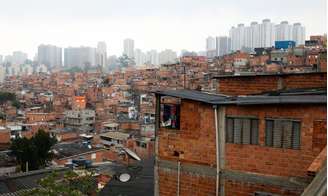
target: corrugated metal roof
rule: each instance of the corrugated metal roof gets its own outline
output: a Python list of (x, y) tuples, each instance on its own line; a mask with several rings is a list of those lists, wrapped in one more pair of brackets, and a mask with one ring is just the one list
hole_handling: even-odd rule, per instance
[(212, 104), (216, 102), (224, 101), (228, 96), (225, 95), (213, 94), (208, 93), (199, 91), (191, 90), (186, 90), (182, 89), (184, 90), (175, 90), (159, 91), (155, 92), (156, 94), (164, 96), (170, 96), (185, 99), (193, 100)]
[(314, 90), (316, 89), (307, 89), (309, 90), (296, 91), (289, 90), (287, 91), (281, 91), (266, 93), (262, 95), (235, 96), (230, 96), (219, 94), (212, 94), (204, 92), (191, 90), (176, 90), (158, 91), (154, 93), (163, 96), (170, 96), (185, 99), (203, 102), (214, 105), (227, 105), (231, 104), (240, 105), (252, 105), (275, 104), (327, 104), (327, 95), (325, 89)]

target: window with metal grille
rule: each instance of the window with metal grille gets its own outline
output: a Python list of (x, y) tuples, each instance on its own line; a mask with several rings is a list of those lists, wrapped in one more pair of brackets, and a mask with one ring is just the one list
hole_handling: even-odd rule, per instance
[(300, 149), (300, 131), (301, 127), (300, 125), (300, 121), (293, 120), (277, 119), (267, 119), (266, 121), (265, 138), (265, 145), (267, 146), (279, 148), (294, 149)]
[(254, 118), (242, 117), (227, 117), (226, 120), (226, 142), (228, 143), (243, 144), (254, 144), (254, 145), (258, 144), (258, 119)]
[(161, 127), (163, 127), (171, 129), (175, 129), (179, 130), (180, 128), (180, 105), (174, 104), (161, 104)]

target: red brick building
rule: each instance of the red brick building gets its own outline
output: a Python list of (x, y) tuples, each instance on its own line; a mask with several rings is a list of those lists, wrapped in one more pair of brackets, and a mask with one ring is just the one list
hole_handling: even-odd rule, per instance
[[(162, 195), (257, 195), (301, 195), (304, 190), (308, 190), (309, 185), (316, 173), (324, 166), (323, 162), (325, 158), (320, 158), (313, 176), (310, 168), (326, 148), (326, 83), (322, 81), (327, 77), (319, 73), (315, 75), (307, 74), (281, 76), (254, 76), (250, 78), (242, 77), (229, 78), (230, 84), (237, 85), (232, 88), (223, 88), (227, 78), (219, 79), (219, 95), (186, 90), (174, 91), (157, 91), (156, 128), (157, 126), (155, 150), (156, 155), (155, 174), (155, 193)], [(166, 97), (173, 97), (177, 98), (177, 104), (166, 103)], [(244, 81), (253, 81), (254, 87)], [(316, 77), (321, 78), (314, 82)], [(265, 80), (271, 81), (264, 84)]]

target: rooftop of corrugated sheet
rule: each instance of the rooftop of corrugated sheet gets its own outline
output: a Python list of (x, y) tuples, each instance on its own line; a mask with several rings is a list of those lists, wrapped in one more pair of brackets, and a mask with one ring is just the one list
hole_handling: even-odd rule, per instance
[(282, 91), (277, 91), (267, 92), (260, 94), (256, 95), (238, 96), (230, 96), (219, 94), (210, 93), (199, 91), (181, 89), (183, 90), (173, 90), (157, 91), (153, 93), (162, 96), (168, 96), (197, 101), (215, 105), (225, 105), (229, 104), (242, 105), (250, 105), (273, 104), (326, 104), (327, 100), (327, 94), (326, 89), (322, 88), (313, 88), (309, 89), (293, 89)]

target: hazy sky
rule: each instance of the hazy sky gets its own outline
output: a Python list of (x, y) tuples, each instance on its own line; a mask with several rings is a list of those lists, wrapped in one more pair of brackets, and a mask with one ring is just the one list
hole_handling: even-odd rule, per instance
[(279, 23), (283, 20), (287, 20), (291, 23), (300, 22), (306, 27), (307, 36), (311, 34), (322, 34), (326, 32), (326, 0), (276, 0), (272, 1), (264, 0), (141, 0), (0, 0), (0, 55), (10, 54), (17, 49), (28, 53), (31, 59), (37, 51), (37, 46), (42, 43), (58, 45), (62, 47), (83, 45), (95, 47), (98, 41), (106, 41), (109, 55), (121, 55), (124, 38), (131, 38), (135, 40), (135, 47), (144, 50), (156, 49), (160, 50), (169, 48), (179, 52), (183, 49), (199, 51), (204, 50), (206, 37), (210, 35), (216, 36), (227, 35), (231, 26), (241, 23), (248, 25), (252, 21), (260, 21), (266, 17), (275, 23)]

